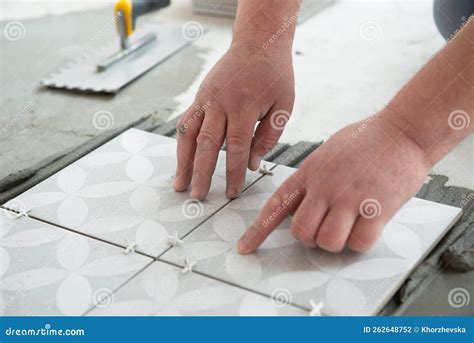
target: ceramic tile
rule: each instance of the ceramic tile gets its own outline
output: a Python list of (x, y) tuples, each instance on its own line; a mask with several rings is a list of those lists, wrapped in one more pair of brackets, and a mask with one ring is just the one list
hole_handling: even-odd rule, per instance
[[(4, 205), (5, 207), (18, 210), (31, 209), (31, 215), (55, 224), (59, 225), (123, 246), (136, 243), (137, 250), (156, 257), (168, 247), (167, 237), (176, 233), (181, 237), (213, 213), (228, 201), (224, 194), (225, 186), (225, 152), (220, 153), (216, 172), (213, 178), (211, 190), (205, 202), (194, 202), (188, 198), (189, 192), (178, 193), (174, 191), (172, 185), (176, 162), (176, 140), (170, 138), (134, 129), (130, 129), (124, 133)], [(256, 180), (262, 174), (248, 171), (246, 186)], [(271, 163), (266, 164), (271, 167)]]
[(15, 213), (0, 209), (0, 315), (80, 315), (84, 313), (96, 303), (102, 303), (103, 299), (115, 289), (152, 261), (150, 258), (134, 253), (125, 255), (123, 249), (26, 217), (17, 218)]
[(280, 295), (292, 300), (294, 304), (307, 308), (314, 304), (324, 303), (323, 313), (329, 315), (375, 315), (396, 291), (410, 272), (444, 234), (461, 213), (460, 209), (414, 198), (404, 205), (386, 226), (382, 236), (371, 250), (362, 254), (346, 251), (340, 254), (330, 254), (318, 249), (305, 248), (293, 239), (289, 231), (290, 219), (285, 220), (255, 254), (244, 256), (238, 254), (235, 247), (237, 240), (251, 222), (268, 197), (295, 169), (279, 166), (273, 169), (274, 176), (266, 176), (251, 187), (238, 199), (232, 202), (185, 238), (183, 246), (172, 249), (163, 255), (162, 259), (181, 265), (185, 257), (197, 262), (195, 269), (205, 274), (270, 295)]
[(193, 273), (182, 274), (181, 269), (159, 261), (154, 263), (120, 289), (106, 302), (94, 308), (88, 315), (95, 316), (147, 316), (151, 315), (166, 316), (212, 316), (216, 315), (223, 316), (236, 316), (240, 315), (251, 316), (263, 315), (267, 316), (286, 315), (284, 316), (307, 315), (307, 311), (302, 310), (282, 301), (278, 302), (267, 297), (257, 294)]

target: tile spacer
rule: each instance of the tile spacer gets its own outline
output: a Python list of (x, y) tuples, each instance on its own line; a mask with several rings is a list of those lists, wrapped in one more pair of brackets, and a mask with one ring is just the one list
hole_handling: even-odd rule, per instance
[(183, 274), (187, 274), (189, 272), (193, 272), (193, 269), (197, 263), (197, 261), (193, 261), (186, 258), (184, 260), (185, 267), (181, 270), (182, 275)]
[(31, 212), (31, 209), (26, 209), (19, 211), (20, 212), (16, 215), (15, 219), (20, 219), (18, 218), (25, 217), (30, 218), (29, 216), (29, 212)]
[(125, 237), (127, 244), (127, 246), (124, 252), (127, 256), (131, 251), (134, 252), (135, 252), (135, 248), (137, 245), (136, 241), (130, 242), (127, 237)]
[(184, 241), (180, 239), (179, 239), (177, 230), (174, 234), (175, 235), (168, 235), (168, 242), (171, 246), (175, 247), (178, 246), (182, 246), (184, 243)]
[(313, 299), (310, 299), (309, 301), (312, 309), (311, 310), (309, 314), (309, 316), (320, 316), (322, 315), (321, 310), (324, 306), (324, 302), (320, 302), (316, 304)]
[(273, 175), (273, 172), (269, 170), (266, 169), (266, 165), (264, 163), (263, 168), (260, 168), (259, 171), (261, 174), (271, 176)]

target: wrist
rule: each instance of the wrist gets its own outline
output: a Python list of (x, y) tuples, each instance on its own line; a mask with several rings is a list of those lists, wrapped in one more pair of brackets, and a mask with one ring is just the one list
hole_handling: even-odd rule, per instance
[(400, 114), (399, 109), (395, 108), (393, 104), (389, 104), (381, 113), (380, 118), (380, 124), (383, 130), (391, 137), (395, 140), (397, 145), (407, 147), (412, 151), (417, 151), (418, 159), (424, 164), (427, 169), (431, 169), (438, 160), (432, 153), (432, 147), (424, 144), (426, 140), (420, 139), (423, 132), (412, 126), (412, 124), (407, 121), (405, 116)]
[(274, 50), (278, 49), (291, 52), (292, 45), (297, 21), (299, 13), (299, 1), (295, 0), (287, 1), (262, 0), (258, 2), (253, 1), (240, 0), (233, 33), (233, 44), (251, 44), (260, 50)]

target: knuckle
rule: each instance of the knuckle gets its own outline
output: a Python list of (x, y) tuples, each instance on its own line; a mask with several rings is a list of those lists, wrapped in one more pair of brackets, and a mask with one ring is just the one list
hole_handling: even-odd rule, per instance
[(218, 149), (218, 145), (219, 145), (216, 138), (214, 134), (208, 131), (201, 131), (198, 136), (196, 140), (199, 149), (201, 149), (205, 151), (214, 150)]
[(246, 148), (247, 144), (246, 139), (241, 136), (237, 135), (229, 135), (227, 138), (227, 151), (232, 154), (236, 154), (240, 155), (245, 153), (247, 149)]
[(183, 124), (185, 120), (184, 119), (184, 114), (178, 122), (177, 121), (175, 128), (178, 136), (178, 140), (185, 132), (185, 128), (186, 129), (184, 124)]
[(197, 103), (195, 103), (189, 107), (189, 108), (183, 115), (176, 125), (176, 129), (179, 137), (179, 135), (186, 137), (188, 135), (184, 135), (190, 130), (193, 134), (196, 134), (201, 126), (202, 118), (204, 115), (204, 111), (202, 107)]
[(260, 146), (263, 152), (267, 152), (272, 149), (275, 145), (277, 141), (278, 140), (273, 137), (269, 137), (267, 136), (263, 138), (258, 142), (257, 146)]
[(268, 204), (273, 207), (279, 207), (283, 202), (283, 196), (277, 191), (278, 192), (274, 192), (268, 201)]

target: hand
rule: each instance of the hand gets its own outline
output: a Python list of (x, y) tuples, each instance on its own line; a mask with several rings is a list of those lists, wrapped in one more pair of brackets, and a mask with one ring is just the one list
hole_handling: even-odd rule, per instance
[[(305, 245), (311, 247), (318, 247), (331, 252), (339, 252), (347, 245), (350, 249), (361, 252), (369, 249), (376, 240), (384, 226), (400, 207), (416, 193), (422, 185), (431, 166), (423, 150), (401, 129), (387, 121), (382, 114), (372, 117), (373, 121), (362, 121), (351, 125), (338, 132), (308, 157), (300, 168), (280, 186), (261, 211), (252, 225), (240, 239), (238, 245), (239, 252), (246, 254), (253, 252), (282, 221), (286, 216), (294, 214), (291, 225), (291, 234)], [(288, 194), (299, 194), (286, 208), (281, 204)], [(263, 225), (265, 219), (276, 213), (278, 208), (285, 210), (266, 226)]]
[[(226, 164), (227, 174), (226, 195), (231, 198), (238, 197), (243, 187), (247, 165), (252, 170), (257, 170), (261, 159), (277, 142), (292, 110), (294, 99), (294, 80), (291, 53), (291, 49), (262, 49), (262, 40), (256, 38), (255, 43), (248, 39), (243, 42), (235, 41), (227, 52), (209, 73), (201, 85), (193, 103), (183, 116), (177, 125), (178, 141), (177, 153), (178, 163), (174, 185), (176, 191), (183, 191), (187, 189), (192, 180), (191, 198), (201, 199), (205, 198), (209, 190), (219, 151), (225, 139), (227, 150)], [(261, 121), (254, 132), (256, 121)]]

